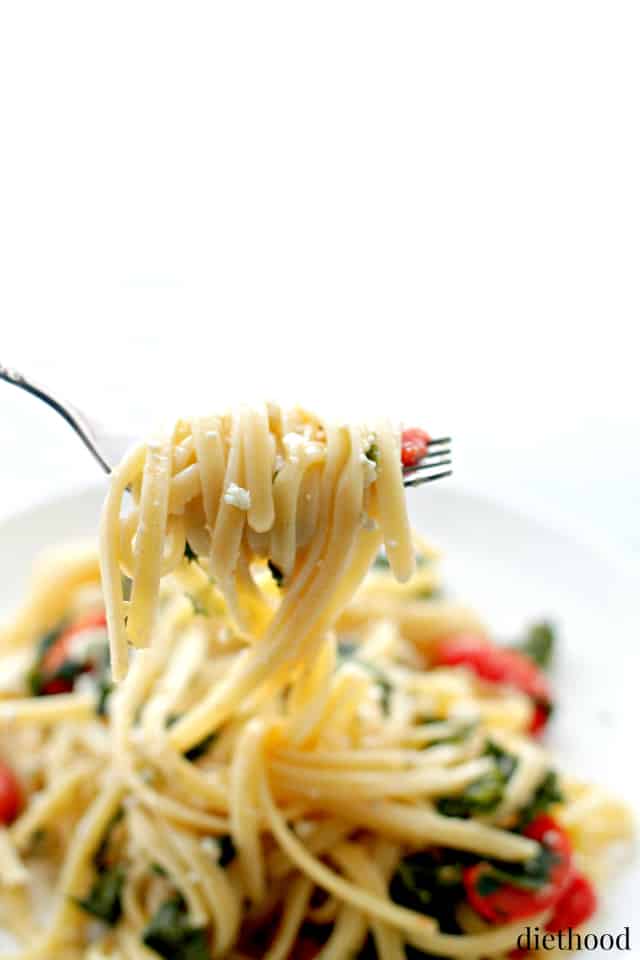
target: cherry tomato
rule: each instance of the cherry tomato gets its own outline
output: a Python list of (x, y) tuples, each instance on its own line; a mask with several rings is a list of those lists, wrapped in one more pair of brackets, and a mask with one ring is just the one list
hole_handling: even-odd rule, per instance
[[(571, 928), (574, 929), (584, 924), (597, 911), (597, 897), (591, 882), (582, 874), (576, 873), (571, 877), (567, 887), (556, 904), (552, 916), (545, 926), (545, 931), (555, 933)], [(510, 960), (520, 960), (529, 955), (529, 950), (516, 948), (509, 952)]]
[[(106, 627), (106, 619), (104, 611), (89, 614), (79, 619), (61, 633), (57, 640), (49, 649), (42, 660), (41, 669), (44, 675), (53, 675), (59, 670), (68, 658), (70, 646), (74, 637), (86, 630)], [(73, 679), (61, 677), (54, 677), (43, 684), (42, 693), (48, 695), (70, 692), (73, 688)], [(87, 665), (86, 670), (90, 669), (90, 665)]]
[(402, 436), (401, 458), (403, 465), (409, 467), (413, 466), (425, 456), (431, 439), (430, 435), (425, 431), (419, 428), (410, 428), (403, 431)]
[(565, 929), (578, 927), (586, 922), (595, 912), (597, 908), (597, 898), (593, 886), (587, 877), (579, 873), (575, 873), (557, 903), (552, 916), (546, 926), (546, 930), (554, 933)]
[(487, 862), (481, 862), (465, 870), (463, 879), (468, 901), (476, 912), (491, 922), (509, 922), (525, 919), (549, 908), (560, 902), (573, 877), (573, 870), (570, 841), (565, 831), (549, 815), (540, 815), (523, 831), (524, 835), (540, 842), (554, 854), (556, 859), (549, 872), (548, 882), (538, 890), (528, 890), (508, 884), (503, 885), (493, 892), (482, 896), (478, 889), (478, 883), (484, 874), (490, 875), (491, 867)]
[(551, 691), (549, 682), (545, 674), (531, 659), (521, 652), (494, 646), (483, 638), (467, 634), (452, 636), (444, 640), (436, 647), (434, 661), (436, 665), (457, 666), (466, 666), (482, 679), (488, 682), (514, 687), (529, 696), (534, 702), (536, 707), (530, 728), (531, 732), (539, 732), (546, 724), (551, 708)]
[(14, 821), (21, 811), (24, 804), (23, 792), (20, 783), (11, 767), (2, 761), (0, 761), (0, 824), (8, 825)]

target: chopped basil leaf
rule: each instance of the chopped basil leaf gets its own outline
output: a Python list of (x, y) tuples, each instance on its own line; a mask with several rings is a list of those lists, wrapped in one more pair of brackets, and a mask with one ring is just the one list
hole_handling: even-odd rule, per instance
[(359, 644), (355, 642), (347, 640), (341, 640), (338, 644), (338, 659), (344, 660), (352, 658), (356, 652), (359, 646)]
[(529, 802), (520, 810), (518, 829), (523, 829), (540, 814), (544, 813), (553, 805), (564, 800), (555, 771), (550, 771), (537, 788)]
[(112, 680), (106, 679), (102, 676), (99, 680), (97, 688), (98, 696), (97, 695), (96, 711), (97, 715), (103, 717), (107, 715), (107, 706), (109, 698), (116, 686), (110, 681)]
[[(213, 744), (218, 736), (218, 731), (212, 733), (207, 735), (200, 741), (184, 752), (183, 756), (188, 760), (193, 762), (205, 754)], [(170, 729), (181, 717), (182, 713), (174, 714), (172, 713), (167, 715), (165, 722), (165, 727)]]
[(187, 592), (186, 595), (190, 602), (191, 602), (194, 616), (198, 616), (199, 615), (207, 617), (209, 615), (207, 610), (201, 601), (191, 593)]
[(146, 946), (168, 960), (210, 960), (209, 938), (206, 929), (192, 926), (188, 921), (186, 906), (182, 896), (177, 896), (168, 900), (160, 906), (143, 931), (142, 940)]
[(164, 878), (168, 877), (168, 873), (166, 869), (161, 865), (153, 861), (150, 866), (151, 871), (157, 875)]
[(269, 558), (268, 563), (268, 567), (270, 571), (272, 576), (276, 583), (278, 587), (282, 586), (284, 575), (280, 569)]
[(544, 670), (550, 667), (553, 656), (555, 641), (555, 631), (553, 625), (545, 620), (531, 626), (527, 632), (524, 642), (517, 648)]
[(218, 736), (217, 732), (213, 732), (205, 737), (184, 753), (184, 757), (189, 761), (194, 762), (208, 752), (209, 748), (213, 745)]
[(493, 769), (471, 783), (459, 794), (453, 796), (440, 798), (437, 804), (438, 811), (445, 816), (461, 818), (467, 818), (476, 813), (489, 813), (496, 809), (502, 800), (505, 788), (517, 764), (517, 759), (489, 741), (485, 750), (485, 755), (491, 756), (494, 760)]
[(233, 839), (228, 833), (217, 838), (219, 846), (219, 851), (218, 862), (221, 867), (225, 867), (235, 859), (237, 852)]
[(100, 845), (93, 856), (94, 863), (98, 871), (103, 871), (111, 866), (108, 859), (108, 853), (113, 829), (124, 818), (124, 809), (121, 805), (116, 811), (107, 825)]
[(379, 552), (376, 557), (373, 563), (373, 567), (376, 569), (382, 569), (386, 570), (390, 569), (390, 564), (388, 558), (384, 552)]
[(366, 450), (365, 455), (367, 459), (373, 462), (377, 465), (379, 463), (379, 459), (380, 453), (378, 445), (375, 442), (370, 444), (369, 448)]
[(97, 875), (89, 893), (85, 898), (78, 898), (73, 901), (86, 912), (96, 917), (103, 922), (112, 926), (116, 924), (120, 918), (122, 912), (121, 895), (125, 877), (125, 870), (120, 864), (112, 868), (104, 870)]
[(28, 843), (28, 855), (36, 857), (41, 855), (47, 840), (47, 830), (42, 827), (38, 827), (30, 836)]
[(433, 848), (432, 849), (411, 854), (400, 861), (392, 877), (389, 890), (391, 898), (394, 902), (407, 908), (436, 918), (443, 932), (458, 933), (459, 929), (456, 919), (456, 909), (459, 902), (464, 898), (463, 874), (464, 868), (477, 860), (473, 855), (461, 851)]
[(513, 886), (522, 890), (538, 891), (550, 881), (551, 870), (558, 861), (558, 856), (549, 848), (541, 845), (539, 853), (534, 857), (519, 864), (491, 862), (486, 864), (486, 868), (480, 871), (476, 884), (477, 892), (482, 896), (487, 896), (495, 892), (504, 885)]
[(194, 552), (189, 543), (186, 539), (185, 544), (184, 555), (185, 559), (189, 562), (198, 561), (198, 555)]

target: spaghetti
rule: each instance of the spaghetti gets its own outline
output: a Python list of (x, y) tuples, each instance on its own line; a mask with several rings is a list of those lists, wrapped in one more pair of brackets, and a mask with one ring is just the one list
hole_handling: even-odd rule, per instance
[[(532, 730), (549, 714), (548, 688), (527, 653), (497, 649), (473, 612), (439, 598), (437, 556), (408, 526), (401, 471), (400, 434), (384, 422), (371, 427), (331, 425), (305, 412), (266, 407), (179, 422), (169, 438), (133, 449), (114, 474), (101, 521), (100, 557), (91, 549), (58, 550), (41, 559), (27, 603), (0, 637), (0, 751), (25, 795), (0, 830), (0, 925), (12, 930), (17, 959), (150, 960), (154, 958), (304, 960), (506, 957), (526, 924), (557, 925), (577, 875), (590, 884), (601, 882), (609, 849), (631, 831), (627, 809), (604, 792), (559, 776)], [(51, 905), (41, 916), (34, 903)]]

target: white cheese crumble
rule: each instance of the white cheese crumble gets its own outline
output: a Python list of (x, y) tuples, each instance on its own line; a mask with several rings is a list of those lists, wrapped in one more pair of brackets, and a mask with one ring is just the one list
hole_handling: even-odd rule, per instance
[(93, 648), (100, 648), (106, 641), (105, 627), (91, 627), (80, 631), (72, 636), (67, 651), (67, 658), (79, 662), (84, 662)]
[(363, 464), (365, 477), (365, 484), (368, 486), (375, 482), (377, 474), (377, 466), (376, 462), (367, 457), (365, 453), (362, 453), (360, 457), (360, 462)]
[(224, 495), (224, 501), (228, 504), (236, 507), (241, 510), (248, 511), (251, 506), (251, 501), (250, 492), (246, 489), (232, 482), (229, 485)]
[(325, 450), (322, 444), (310, 440), (303, 436), (294, 432), (290, 432), (283, 437), (282, 442), (285, 449), (288, 461), (292, 463), (298, 463), (301, 459), (310, 462), (318, 462), (325, 456)]

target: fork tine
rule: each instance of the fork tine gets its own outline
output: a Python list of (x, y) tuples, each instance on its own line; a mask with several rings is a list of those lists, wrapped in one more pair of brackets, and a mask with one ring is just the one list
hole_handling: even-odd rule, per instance
[(448, 456), (451, 454), (451, 450), (448, 446), (447, 448), (440, 448), (431, 452), (427, 452), (425, 456), (413, 466), (405, 469), (405, 470), (410, 469), (408, 470), (418, 469), (425, 461), (439, 457), (444, 456)]
[(434, 474), (425, 473), (408, 480), (404, 480), (404, 486), (405, 488), (418, 486), (428, 482), (431, 482), (446, 477), (451, 476), (453, 471), (449, 470)]
[(423, 461), (418, 465), (416, 469), (410, 473), (405, 475), (408, 480), (413, 480), (418, 478), (423, 473), (430, 472), (435, 468), (451, 464), (453, 460), (449, 457), (444, 457), (436, 461), (427, 463)]
[(429, 447), (443, 444), (451, 442), (451, 437), (442, 437), (440, 438), (430, 439), (428, 445)]

